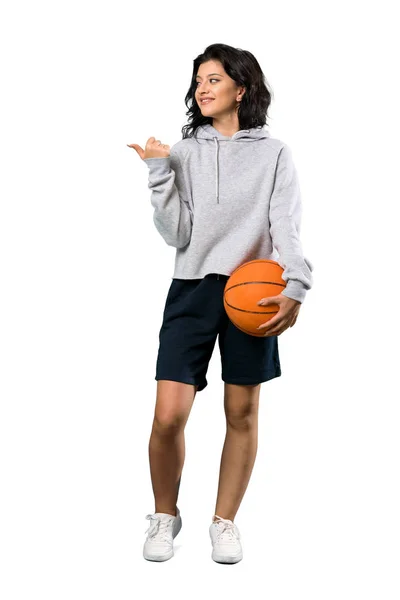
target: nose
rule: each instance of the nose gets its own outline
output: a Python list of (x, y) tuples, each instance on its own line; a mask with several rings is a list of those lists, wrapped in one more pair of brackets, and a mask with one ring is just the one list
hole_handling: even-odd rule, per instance
[[(200, 85), (197, 85), (197, 91), (200, 96), (202, 93), (203, 88), (204, 87), (202, 86), (206, 84), (206, 81), (204, 84), (200, 83)], [(206, 89), (203, 90), (206, 92)], [(207, 94), (202, 94), (204, 95), (205, 95)]]

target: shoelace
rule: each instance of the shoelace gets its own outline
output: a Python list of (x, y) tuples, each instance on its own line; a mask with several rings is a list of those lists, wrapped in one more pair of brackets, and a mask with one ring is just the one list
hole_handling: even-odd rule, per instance
[(214, 516), (218, 519), (213, 523), (217, 523), (217, 542), (231, 543), (235, 543), (239, 538), (238, 532), (236, 527), (234, 523), (230, 520), (221, 518), (217, 515)]
[(173, 519), (161, 519), (161, 517), (157, 517), (152, 514), (148, 514), (145, 518), (150, 520), (150, 524), (148, 529), (144, 532), (149, 534), (149, 537), (152, 537), (154, 541), (157, 535), (157, 541), (166, 541), (170, 540), (170, 536), (166, 536), (166, 530), (169, 523), (173, 521)]

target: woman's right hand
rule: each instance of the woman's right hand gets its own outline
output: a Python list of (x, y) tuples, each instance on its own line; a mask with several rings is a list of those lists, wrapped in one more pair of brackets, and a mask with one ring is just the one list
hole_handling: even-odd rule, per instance
[(132, 148), (136, 150), (142, 160), (149, 158), (162, 158), (170, 156), (170, 146), (165, 144), (161, 144), (161, 140), (157, 140), (153, 137), (151, 137), (147, 140), (146, 145), (144, 150), (137, 144), (127, 144), (127, 146)]

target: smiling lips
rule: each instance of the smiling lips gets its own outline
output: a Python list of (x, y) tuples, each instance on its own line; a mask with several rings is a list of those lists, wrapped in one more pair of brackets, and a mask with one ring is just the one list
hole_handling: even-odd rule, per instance
[(204, 98), (206, 99), (202, 99), (200, 100), (201, 104), (207, 104), (215, 99), (208, 98)]

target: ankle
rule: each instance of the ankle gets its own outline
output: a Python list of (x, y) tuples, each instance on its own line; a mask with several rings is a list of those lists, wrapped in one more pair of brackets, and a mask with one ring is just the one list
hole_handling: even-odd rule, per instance
[(221, 517), (220, 515), (216, 516), (218, 515), (213, 515), (213, 517), (212, 522), (216, 522), (218, 520), (218, 516), (220, 518), (228, 519), (226, 520), (232, 520), (230, 521), (234, 522), (234, 518), (230, 518), (229, 516), (227, 517)]
[(219, 519), (218, 518), (217, 515), (213, 515), (213, 517), (212, 521), (215, 522)]
[(173, 509), (167, 508), (160, 507), (162, 508), (160, 508), (156, 506), (155, 509), (154, 513), (162, 513), (169, 514), (172, 516), (177, 516), (177, 508)]

